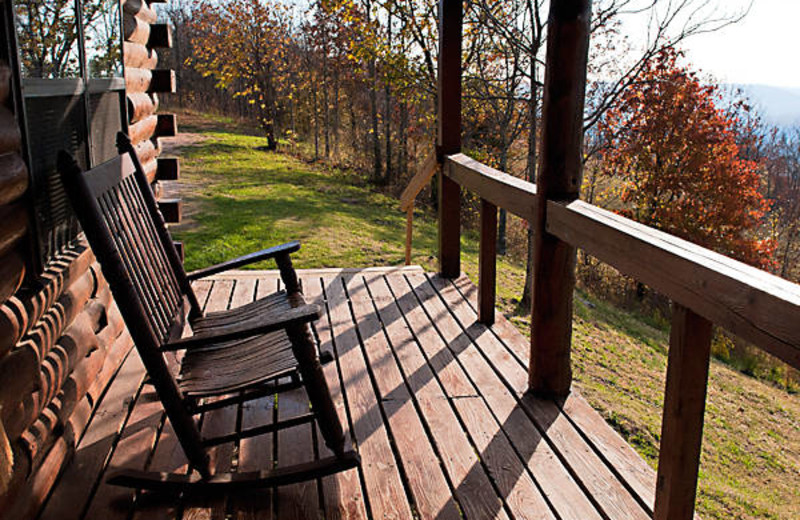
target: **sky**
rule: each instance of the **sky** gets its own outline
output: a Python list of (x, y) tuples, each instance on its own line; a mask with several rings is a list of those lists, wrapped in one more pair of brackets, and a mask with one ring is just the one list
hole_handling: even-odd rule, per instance
[[(717, 32), (692, 36), (684, 45), (689, 62), (706, 73), (712, 74), (718, 81), (726, 83), (761, 84), (785, 87), (800, 87), (800, 0), (754, 0), (750, 10), (743, 20), (734, 25), (726, 27)], [(729, 5), (747, 5), (749, 0), (720, 0)]]

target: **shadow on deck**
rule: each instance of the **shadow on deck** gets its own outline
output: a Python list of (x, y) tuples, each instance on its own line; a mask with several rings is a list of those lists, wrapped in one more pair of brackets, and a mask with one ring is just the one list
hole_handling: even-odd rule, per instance
[[(307, 301), (324, 303), (326, 312), (314, 327), (322, 350), (334, 352), (336, 359), (324, 368), (340, 416), (362, 458), (361, 468), (311, 482), (227, 497), (155, 496), (106, 485), (102, 480), (109, 467), (122, 466), (174, 471), (187, 465), (152, 387), (143, 383), (144, 371), (135, 351), (128, 357), (78, 446), (77, 454), (54, 489), (39, 518), (112, 518), (357, 519), (475, 519), (492, 518), (631, 519), (652, 517), (655, 473), (575, 391), (564, 403), (542, 400), (526, 394), (528, 341), (501, 315), (490, 329), (476, 322), (477, 288), (465, 277), (451, 282), (416, 268), (299, 271)], [(327, 455), (317, 431), (307, 424), (216, 448), (213, 463), (218, 470), (247, 470), (300, 462)], [(303, 389), (239, 406), (206, 412), (201, 424), (204, 435), (223, 434), (257, 423), (280, 419), (308, 411)], [(270, 271), (240, 271), (195, 283), (198, 297), (208, 311), (241, 305), (279, 288), (278, 274)]]

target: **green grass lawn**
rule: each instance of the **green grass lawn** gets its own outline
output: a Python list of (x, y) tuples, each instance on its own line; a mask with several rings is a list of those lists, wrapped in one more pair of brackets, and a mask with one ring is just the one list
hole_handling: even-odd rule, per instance
[[(294, 261), (298, 268), (402, 265), (404, 258), (405, 216), (398, 210), (398, 200), (370, 189), (356, 175), (302, 162), (289, 156), (259, 150), (266, 140), (228, 121), (181, 114), (182, 130), (197, 134), (193, 143), (181, 147), (181, 195), (184, 200), (184, 223), (173, 228), (174, 235), (185, 243), (187, 269), (193, 269), (295, 238), (304, 244)], [(800, 403), (797, 396), (735, 371), (720, 362), (712, 362), (698, 498), (698, 513), (707, 518), (800, 518)], [(573, 355), (576, 384), (591, 403), (655, 468), (660, 430), (668, 332), (579, 291), (576, 303), (573, 337)], [(519, 297), (524, 280), (524, 266), (500, 259), (498, 263), (498, 305), (525, 334), (528, 328), (527, 316), (515, 316), (514, 298)], [(435, 271), (436, 223), (434, 216), (421, 210), (415, 217), (413, 263)], [(477, 273), (478, 234), (467, 231), (462, 236), (463, 270), (475, 280)], [(254, 267), (273, 268), (268, 264)]]

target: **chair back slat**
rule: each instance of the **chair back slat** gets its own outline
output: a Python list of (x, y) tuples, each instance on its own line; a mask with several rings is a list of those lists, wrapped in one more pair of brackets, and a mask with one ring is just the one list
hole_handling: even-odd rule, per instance
[(141, 192), (136, 185), (135, 175), (129, 186), (125, 186), (131, 196), (137, 200), (137, 207), (141, 208), (139, 221), (143, 227), (146, 238), (151, 248), (149, 250), (155, 257), (159, 267), (159, 276), (163, 283), (170, 287), (170, 295), (174, 297), (173, 305), (177, 305), (181, 304), (183, 299), (181, 286), (176, 273), (168, 257), (168, 253), (161, 241), (154, 222), (149, 216), (146, 202)]
[(120, 206), (129, 220), (138, 242), (137, 249), (142, 257), (144, 274), (152, 286), (159, 287), (162, 298), (158, 301), (159, 309), (165, 316), (170, 327), (182, 298), (181, 291), (167, 258), (161, 243), (155, 234), (149, 214), (141, 197), (133, 176), (124, 180), (120, 186), (120, 196), (124, 203)]
[(121, 255), (127, 274), (137, 291), (138, 295), (148, 312), (148, 319), (159, 340), (163, 342), (166, 338), (170, 325), (170, 315), (167, 302), (167, 289), (156, 283), (152, 276), (152, 267), (145, 252), (148, 247), (138, 232), (136, 219), (132, 213), (130, 202), (122, 191), (120, 185), (105, 192), (99, 199), (103, 219), (112, 231), (112, 237)]

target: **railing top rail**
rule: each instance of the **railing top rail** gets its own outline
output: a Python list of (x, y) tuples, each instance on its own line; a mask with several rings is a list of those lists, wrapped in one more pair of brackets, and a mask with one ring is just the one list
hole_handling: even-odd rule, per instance
[[(571, 202), (547, 201), (546, 228), (548, 232), (585, 251), (744, 339), (751, 342), (800, 370), (800, 285), (796, 284), (682, 239), (582, 201)], [(463, 154), (446, 156), (444, 173), (456, 182), (497, 206), (523, 218), (533, 220), (536, 203), (536, 185), (489, 167)]]
[(456, 182), (493, 204), (529, 221), (533, 219), (536, 205), (536, 185), (490, 167), (461, 153), (447, 156), (445, 160), (444, 173)]
[(746, 340), (751, 342), (796, 368), (800, 368), (800, 286), (682, 239), (581, 201), (566, 203), (547, 201), (547, 231), (587, 252)]

